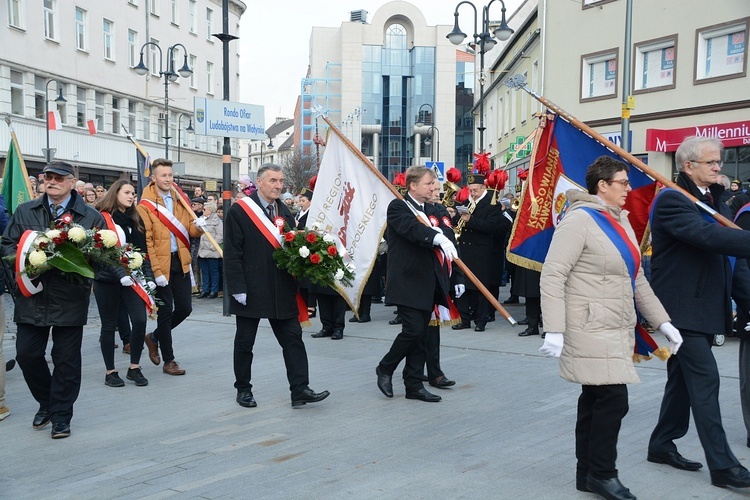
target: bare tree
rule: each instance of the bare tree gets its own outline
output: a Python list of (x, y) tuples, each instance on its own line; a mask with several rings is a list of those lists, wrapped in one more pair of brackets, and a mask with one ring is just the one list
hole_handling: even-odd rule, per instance
[(291, 192), (296, 193), (303, 187), (308, 187), (310, 179), (317, 173), (317, 166), (315, 156), (311, 155), (303, 155), (298, 149), (293, 155), (286, 157), (282, 163), (282, 168), (285, 179), (285, 184)]

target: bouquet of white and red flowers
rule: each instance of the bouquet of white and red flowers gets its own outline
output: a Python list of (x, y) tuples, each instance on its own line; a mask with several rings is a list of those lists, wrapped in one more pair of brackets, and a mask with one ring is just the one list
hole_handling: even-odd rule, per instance
[(282, 239), (282, 246), (275, 251), (274, 259), (278, 267), (299, 278), (307, 278), (312, 282), (322, 286), (333, 286), (337, 284), (349, 287), (354, 278), (353, 265), (345, 262), (333, 236), (329, 234), (323, 234), (315, 230), (301, 230), (285, 232)]

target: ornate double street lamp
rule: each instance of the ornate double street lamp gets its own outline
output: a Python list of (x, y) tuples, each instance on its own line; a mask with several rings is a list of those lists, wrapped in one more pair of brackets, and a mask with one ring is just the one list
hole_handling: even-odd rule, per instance
[(178, 146), (178, 154), (177, 161), (180, 162), (181, 156), (181, 142), (182, 118), (185, 116), (189, 117), (189, 125), (185, 130), (189, 133), (193, 133), (194, 129), (192, 125), (192, 119), (189, 114), (182, 112), (178, 117), (178, 128), (177, 132), (178, 132), (177, 138)]
[(266, 144), (262, 141), (261, 140), (260, 149), (261, 154), (260, 157), (260, 166), (263, 166), (264, 162), (264, 150), (273, 149), (274, 147), (271, 136), (268, 136), (269, 140), (267, 147)]
[[(439, 146), (440, 138), (439, 129), (432, 124), (429, 128), (429, 135), (424, 141), (425, 145), (430, 146), (430, 160), (432, 163), (435, 159), (434, 153), (437, 148), (437, 160), (439, 163)], [(434, 134), (433, 130), (437, 132), (436, 143), (433, 147), (432, 142), (431, 138)]]
[[(473, 36), (475, 46), (479, 48), (480, 56), (480, 72), (479, 76), (480, 94), (480, 108), (479, 113), (480, 121), (478, 129), (480, 140), (480, 152), (484, 152), (484, 116), (483, 112), (484, 104), (484, 87), (485, 83), (484, 70), (484, 54), (495, 46), (498, 40), (503, 41), (508, 40), (514, 31), (508, 25), (506, 21), (506, 8), (503, 0), (491, 0), (482, 10), (481, 32), (478, 31), (478, 12), (476, 6), (468, 0), (458, 2), (454, 12), (454, 29), (446, 37), (455, 45), (461, 44), (467, 35), (460, 30), (458, 21), (459, 15), (458, 8), (464, 4), (471, 5), (474, 11), (474, 32)], [(502, 16), (499, 26), (490, 33), (490, 24), (496, 24), (490, 21), (489, 8), (495, 1), (499, 1), (502, 6)]]
[(49, 110), (49, 101), (48, 97), (49, 85), (52, 82), (57, 83), (58, 89), (58, 95), (54, 102), (61, 104), (67, 102), (63, 95), (63, 88), (59, 81), (52, 79), (48, 79), (45, 85), (45, 109), (46, 131), (46, 147), (43, 151), (45, 157), (46, 163), (51, 163), (54, 158), (54, 155), (57, 149), (50, 149), (50, 133)]
[[(151, 45), (158, 49), (159, 55), (159, 76), (164, 78), (164, 86), (165, 90), (164, 105), (165, 110), (164, 123), (165, 158), (169, 158), (169, 93), (168, 91), (170, 83), (176, 81), (179, 77), (188, 78), (193, 72), (188, 63), (188, 54), (186, 48), (180, 43), (175, 44), (167, 48), (167, 67), (164, 66), (163, 53), (161, 48), (156, 42), (145, 42), (140, 50), (140, 60), (138, 65), (133, 68), (138, 75), (144, 76), (149, 72), (149, 68), (144, 64), (144, 50), (146, 46)], [(183, 67), (176, 71), (175, 70), (174, 58), (177, 48), (181, 48), (184, 55), (184, 60)]]
[[(435, 158), (434, 152), (436, 147), (439, 148), (439, 130), (434, 125), (434, 109), (432, 105), (428, 103), (424, 103), (419, 108), (417, 116), (417, 121), (415, 122), (415, 126), (418, 130), (425, 126), (426, 124), (423, 117), (422, 111), (424, 107), (429, 107), (430, 111), (430, 122), (428, 130), (429, 137), (424, 140), (424, 144), (430, 147), (430, 161), (433, 162)], [(438, 133), (436, 145), (432, 147), (432, 142), (433, 130), (436, 130)], [(437, 159), (439, 162), (439, 152), (438, 150)]]

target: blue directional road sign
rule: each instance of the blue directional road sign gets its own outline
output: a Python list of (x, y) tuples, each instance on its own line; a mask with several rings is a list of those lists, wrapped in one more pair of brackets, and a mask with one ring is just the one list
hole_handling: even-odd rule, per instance
[(437, 176), (439, 182), (445, 181), (445, 162), (426, 162), (425, 166), (430, 169), (434, 171)]

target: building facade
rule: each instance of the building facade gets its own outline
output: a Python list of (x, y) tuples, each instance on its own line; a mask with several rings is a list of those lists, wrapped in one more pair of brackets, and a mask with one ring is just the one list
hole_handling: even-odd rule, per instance
[[(70, 162), (78, 168), (80, 179), (108, 184), (119, 178), (132, 178), (135, 174), (135, 149), (126, 136), (130, 133), (154, 158), (168, 155), (171, 160), (184, 162), (175, 169), (182, 183), (188, 186), (222, 178), (222, 138), (192, 135), (194, 97), (223, 98), (222, 43), (211, 35), (222, 30), (222, 5), (220, 0), (122, 0), (112, 1), (80, 0), (73, 2), (62, 0), (7, 0), (1, 7), (0, 45), (5, 49), (0, 54), (0, 114), (10, 116), (30, 173), (38, 172), (46, 162), (43, 151), (47, 146), (46, 109), (59, 112), (61, 129), (49, 131), (49, 147), (56, 150), (53, 158)], [(246, 5), (238, 0), (230, 0), (230, 29), (235, 30)], [(238, 87), (237, 52), (231, 60), (230, 96), (236, 96)], [(0, 156), (4, 156), (10, 141), (8, 126), (0, 128)], [(165, 115), (165, 80), (160, 71), (173, 73), (168, 86), (169, 113)], [(237, 141), (233, 140), (233, 178), (237, 177), (239, 160)], [(144, 77), (133, 69), (140, 64), (141, 57), (148, 70)], [(179, 75), (186, 61), (193, 74)]]

